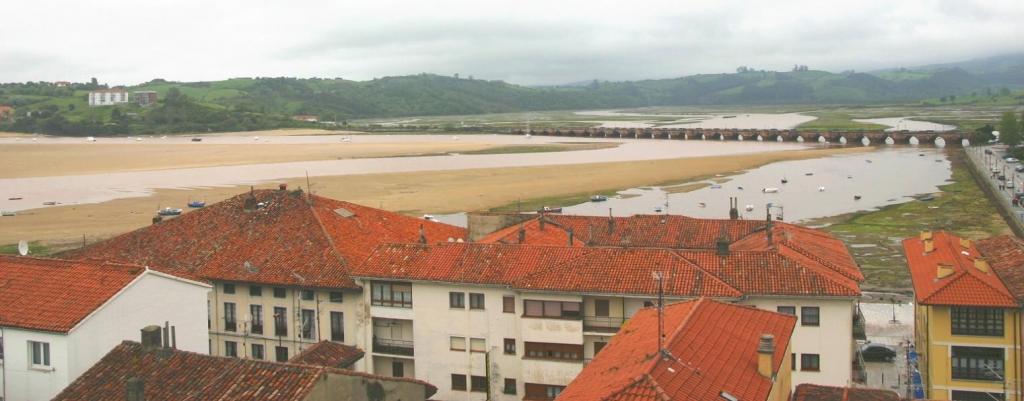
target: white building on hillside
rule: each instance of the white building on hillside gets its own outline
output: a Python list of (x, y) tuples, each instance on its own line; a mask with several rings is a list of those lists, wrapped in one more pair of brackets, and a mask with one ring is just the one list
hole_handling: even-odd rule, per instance
[(3, 400), (50, 400), (121, 342), (139, 337), (139, 330), (149, 325), (162, 325), (167, 321), (175, 327), (175, 341), (179, 349), (202, 352), (208, 349), (204, 304), (211, 286), (135, 265), (114, 264), (95, 261), (49, 259), (11, 256), (0, 256), (0, 339), (0, 386), (4, 393), (0, 395)]
[(88, 106), (107, 106), (128, 103), (130, 102), (129, 94), (127, 91), (120, 89), (104, 89), (102, 90), (94, 90), (89, 93), (88, 102)]

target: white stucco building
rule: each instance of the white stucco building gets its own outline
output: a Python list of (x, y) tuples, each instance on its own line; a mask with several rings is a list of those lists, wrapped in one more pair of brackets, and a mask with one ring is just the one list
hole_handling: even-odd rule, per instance
[(0, 338), (3, 350), (0, 354), (2, 396), (4, 400), (49, 400), (122, 341), (136, 339), (143, 327), (168, 323), (175, 327), (175, 340), (179, 349), (205, 353), (207, 346), (207, 336), (204, 319), (204, 302), (210, 289), (209, 285), (152, 270), (142, 266), (107, 263), (96, 261), (67, 260), (9, 256), (0, 256), (0, 282), (5, 283), (0, 295)]
[(130, 101), (129, 94), (127, 91), (120, 89), (104, 89), (102, 90), (94, 90), (89, 93), (88, 102), (88, 106), (106, 106), (129, 103)]

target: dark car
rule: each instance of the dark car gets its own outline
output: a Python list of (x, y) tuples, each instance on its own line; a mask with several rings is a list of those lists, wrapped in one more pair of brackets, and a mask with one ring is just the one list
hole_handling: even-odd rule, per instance
[(998, 175), (997, 179), (1001, 181), (1005, 181), (1006, 180), (1006, 176), (1001, 174), (999, 175)]
[(1014, 170), (1018, 172), (1024, 172), (1024, 165), (1017, 165), (1019, 166), (1015, 166)]
[(896, 357), (897, 352), (895, 348), (889, 345), (873, 343), (869, 343), (861, 346), (859, 350), (865, 361), (893, 361)]
[(985, 154), (990, 155), (994, 154), (993, 153), (991, 149), (985, 149)]

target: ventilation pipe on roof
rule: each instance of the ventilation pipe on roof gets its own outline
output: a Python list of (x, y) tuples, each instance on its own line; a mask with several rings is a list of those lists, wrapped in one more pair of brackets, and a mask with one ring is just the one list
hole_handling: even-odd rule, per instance
[(545, 223), (544, 212), (540, 213), (539, 226), (539, 227), (541, 231), (545, 230)]
[(243, 207), (243, 211), (248, 212), (253, 212), (256, 208), (256, 201), (254, 193), (254, 189), (252, 186), (250, 189), (250, 196), (246, 199), (245, 199)]
[(425, 237), (424, 230), (422, 222), (419, 227), (419, 243), (424, 244), (426, 244), (427, 240)]
[(133, 377), (126, 382), (126, 401), (145, 401), (144, 392), (144, 382), (138, 377)]
[(609, 208), (609, 213), (608, 228), (609, 234), (614, 233), (615, 229), (615, 221), (612, 215), (612, 210), (613, 209)]
[(759, 345), (756, 351), (758, 355), (758, 373), (763, 376), (770, 379), (774, 376), (774, 370), (773, 357), (775, 349), (775, 346), (773, 342), (774, 338), (773, 334), (761, 334)]
[(768, 247), (773, 245), (773, 222), (771, 216), (770, 209), (767, 209), (766, 216), (767, 223), (766, 224), (766, 235)]
[(738, 198), (732, 197), (730, 197), (730, 208), (729, 215), (731, 220), (736, 220), (739, 218), (738, 205)]
[(572, 228), (570, 228), (567, 230), (568, 234), (568, 246), (573, 246), (574, 238), (574, 233)]
[(519, 242), (520, 244), (525, 243), (526, 236), (526, 232), (523, 226), (521, 224), (518, 232), (519, 236)]

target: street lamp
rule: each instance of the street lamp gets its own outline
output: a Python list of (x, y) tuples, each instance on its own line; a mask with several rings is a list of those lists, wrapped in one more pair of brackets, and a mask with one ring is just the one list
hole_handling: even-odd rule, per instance
[(900, 323), (896, 316), (896, 311), (895, 307), (898, 305), (902, 306), (902, 302), (901, 300), (897, 300), (895, 297), (891, 297), (890, 300), (892, 307), (893, 316), (891, 321), (889, 323), (896, 324)]

